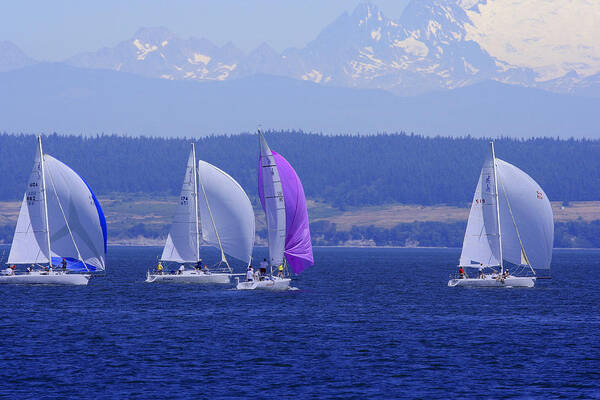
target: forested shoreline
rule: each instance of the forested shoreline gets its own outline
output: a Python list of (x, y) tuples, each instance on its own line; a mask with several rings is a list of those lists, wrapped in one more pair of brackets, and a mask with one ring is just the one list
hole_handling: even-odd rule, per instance
[[(471, 201), (478, 174), (484, 159), (489, 152), (489, 139), (470, 138), (428, 137), (403, 133), (366, 136), (311, 134), (293, 131), (265, 132), (271, 147), (289, 160), (301, 177), (307, 197), (327, 203), (340, 209), (394, 203), (431, 205), (436, 204), (467, 205)], [(63, 136), (56, 133), (43, 138), (45, 152), (58, 158), (76, 170), (100, 196), (113, 193), (177, 195), (179, 191), (190, 143), (195, 141), (198, 157), (217, 166), (232, 175), (248, 193), (252, 200), (256, 198), (258, 139), (256, 134), (243, 133), (238, 135), (175, 139), (105, 135), (89, 136)], [(497, 156), (518, 166), (534, 178), (544, 189), (551, 200), (568, 201), (600, 200), (600, 140), (543, 138), (521, 139), (501, 138), (495, 140)], [(17, 200), (22, 197), (35, 153), (35, 135), (16, 134), (0, 134), (0, 200)]]
[[(336, 136), (289, 131), (265, 133), (271, 147), (289, 160), (300, 175), (308, 198), (325, 203), (338, 210), (345, 210), (384, 204), (451, 205), (469, 207), (481, 165), (489, 150), (489, 139), (436, 137), (426, 137), (404, 133), (367, 136)], [(81, 175), (100, 197), (117, 193), (121, 203), (141, 197), (178, 195), (191, 142), (195, 142), (198, 157), (215, 165), (232, 175), (248, 193), (254, 204), (258, 205), (256, 189), (258, 139), (256, 134), (243, 133), (238, 135), (175, 139), (102, 135), (88, 137), (53, 134), (43, 137), (44, 150), (69, 165)], [(540, 183), (550, 199), (566, 202), (600, 200), (600, 140), (543, 138), (523, 139), (500, 138), (495, 140), (497, 156), (518, 166)], [(398, 224), (392, 228), (372, 226), (356, 226), (344, 231), (328, 220), (318, 220), (310, 224), (314, 245), (337, 246), (351, 245), (386, 246), (461, 247), (466, 222), (419, 222)], [(36, 142), (34, 135), (0, 133), (0, 201), (17, 201), (22, 198), (26, 182), (32, 166)], [(589, 222), (579, 220), (568, 222), (556, 222), (555, 247), (600, 247), (600, 220)], [(167, 234), (168, 226), (144, 221), (113, 229), (109, 220), (109, 238), (113, 243), (132, 238), (161, 239)], [(14, 225), (0, 226), (0, 242), (8, 243), (12, 238)], [(259, 241), (265, 238), (265, 232), (257, 231)]]

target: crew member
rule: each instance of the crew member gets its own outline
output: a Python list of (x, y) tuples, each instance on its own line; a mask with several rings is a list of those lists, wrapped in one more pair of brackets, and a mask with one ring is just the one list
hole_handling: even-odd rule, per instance
[(246, 279), (249, 283), (250, 282), (254, 281), (254, 274), (252, 266), (249, 266), (246, 275)]
[(163, 273), (163, 267), (161, 261), (159, 261), (157, 266), (157, 270), (158, 274), (162, 275)]
[(66, 272), (67, 263), (65, 258), (62, 258), (61, 264), (62, 268), (62, 271), (65, 272)]
[(185, 266), (182, 264), (181, 264), (178, 270), (178, 274), (183, 274), (183, 273), (185, 270)]
[(283, 278), (284, 276), (283, 269), (283, 265), (280, 265), (278, 268), (278, 277)]
[(265, 257), (261, 263), (260, 262), (260, 266), (261, 270), (263, 268), (266, 270), (268, 267), (268, 263)]
[(465, 277), (465, 273), (462, 267), (463, 266), (459, 266), (459, 275), (460, 279), (464, 279)]

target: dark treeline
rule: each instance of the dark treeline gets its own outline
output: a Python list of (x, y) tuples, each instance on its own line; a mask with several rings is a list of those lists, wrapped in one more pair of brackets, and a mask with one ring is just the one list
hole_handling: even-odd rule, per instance
[[(371, 226), (353, 226), (350, 231), (342, 230), (337, 230), (336, 224), (328, 221), (317, 221), (310, 224), (313, 245), (325, 246), (358, 245), (412, 247), (412, 246), (431, 247), (461, 247), (467, 222), (419, 222), (398, 224), (392, 228), (386, 228)], [(555, 231), (554, 248), (600, 248), (600, 219), (589, 222), (581, 221), (559, 222), (555, 223)], [(138, 223), (126, 229), (114, 231), (109, 224), (109, 237), (113, 240), (133, 238), (140, 236), (148, 238), (164, 238), (169, 226), (150, 224)], [(11, 243), (14, 231), (14, 225), (0, 226), (0, 243)], [(266, 230), (259, 230), (256, 236), (266, 241)]]
[[(288, 159), (299, 173), (308, 197), (326, 202), (340, 208), (391, 203), (424, 204), (470, 204), (481, 165), (489, 150), (488, 140), (472, 138), (423, 137), (418, 135), (388, 134), (369, 136), (335, 136), (286, 131), (265, 133), (270, 146)], [(84, 177), (98, 195), (106, 195), (114, 192), (175, 195), (179, 192), (191, 139), (138, 138), (104, 135), (90, 137), (53, 135), (43, 137), (44, 150), (69, 165)], [(582, 200), (598, 200), (600, 196), (600, 140), (561, 140), (552, 138), (520, 139), (501, 138), (495, 141), (497, 156), (518, 166), (539, 182), (551, 200), (571, 201)], [(256, 197), (257, 158), (259, 149), (257, 134), (240, 134), (231, 136), (214, 136), (196, 139), (198, 157), (216, 165), (230, 174), (245, 188), (251, 198)], [(15, 200), (22, 197), (31, 168), (36, 144), (35, 136), (2, 134), (0, 138), (0, 200)]]
[[(379, 246), (391, 246), (408, 247), (412, 246), (433, 247), (461, 247), (466, 229), (466, 222), (445, 223), (441, 222), (419, 222), (399, 224), (392, 228), (384, 228), (372, 226), (353, 226), (350, 231), (338, 231), (334, 223), (326, 221), (316, 221), (310, 226), (314, 244), (329, 246), (354, 244), (367, 244)], [(555, 222), (555, 229), (554, 248), (600, 248), (600, 219), (589, 222), (581, 221)]]

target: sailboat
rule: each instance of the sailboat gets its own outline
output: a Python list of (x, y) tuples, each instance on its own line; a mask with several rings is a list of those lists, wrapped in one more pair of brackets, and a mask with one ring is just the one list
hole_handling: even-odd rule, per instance
[[(87, 285), (92, 273), (105, 270), (105, 261), (107, 237), (106, 221), (101, 206), (91, 189), (81, 177), (68, 166), (49, 155), (43, 153), (41, 137), (38, 137), (38, 145), (33, 167), (22, 203), (7, 263), (10, 267), (5, 269), (0, 277), (0, 283), (25, 284), (46, 284)], [(26, 271), (19, 271), (16, 266), (28, 266)]]
[(259, 131), (260, 149), (258, 187), (261, 204), (266, 216), (268, 239), (269, 258), (268, 265), (269, 271), (264, 271), (243, 282), (238, 281), (236, 289), (245, 290), (263, 289), (268, 290), (288, 290), (291, 280), (288, 266), (296, 275), (314, 264), (306, 201), (301, 181), (295, 171), (285, 158), (270, 149), (262, 133)]
[(547, 196), (540, 186), (527, 174), (515, 166), (495, 157), (494, 143), (490, 142), (491, 153), (484, 163), (475, 192), (469, 216), (458, 268), (474, 268), (478, 270), (477, 277), (469, 277), (466, 272), (455, 278), (449, 280), (448, 286), (495, 287), (533, 287), (536, 280), (536, 270), (550, 269), (554, 232), (553, 212)]
[[(233, 273), (227, 255), (242, 261), (250, 266), (255, 232), (255, 219), (253, 209), (249, 199), (242, 187), (229, 175), (215, 166), (201, 160), (197, 164), (194, 144), (192, 144), (180, 197), (169, 235), (160, 258), (161, 262), (173, 262), (181, 265), (177, 271), (169, 274), (165, 271), (148, 271), (146, 282), (204, 283), (211, 284), (228, 284)], [(201, 266), (200, 246), (203, 244), (215, 247), (220, 250), (220, 260), (218, 265), (209, 269)]]

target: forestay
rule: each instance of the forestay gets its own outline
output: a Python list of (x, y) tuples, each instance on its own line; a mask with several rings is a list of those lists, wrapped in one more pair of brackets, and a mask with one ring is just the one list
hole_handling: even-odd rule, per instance
[(199, 200), (200, 218), (202, 230), (202, 238), (205, 243), (220, 248), (229, 255), (250, 264), (251, 260), (255, 231), (255, 217), (251, 203), (242, 187), (229, 175), (215, 166), (201, 160), (198, 163), (198, 175), (201, 188), (201, 196)]
[(199, 241), (197, 199), (197, 189), (195, 152), (193, 146), (189, 156), (181, 192), (169, 234), (168, 235), (161, 259), (165, 261), (171, 261), (185, 263), (197, 262), (199, 259)]
[(460, 266), (477, 266), (482, 263), (485, 266), (495, 266), (499, 265), (499, 249), (496, 211), (495, 178), (491, 156), (484, 163), (474, 195), (466, 229), (460, 261)]
[(498, 181), (500, 213), (503, 253), (503, 258), (511, 263), (519, 265), (528, 263), (535, 269), (550, 269), (554, 234), (554, 225), (551, 204), (542, 188), (527, 174), (515, 166), (500, 159), (496, 159)]

